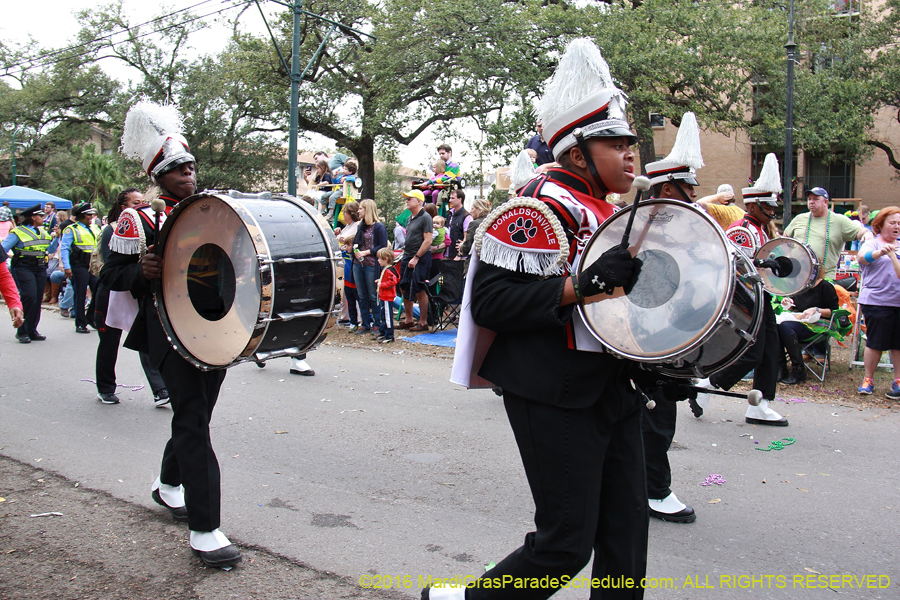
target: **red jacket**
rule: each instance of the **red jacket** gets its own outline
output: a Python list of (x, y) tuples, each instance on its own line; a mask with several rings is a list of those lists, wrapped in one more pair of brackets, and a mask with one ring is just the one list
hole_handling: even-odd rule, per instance
[(7, 267), (6, 262), (2, 261), (0, 264), (0, 292), (9, 308), (23, 308), (15, 282)]
[(380, 282), (378, 295), (380, 300), (392, 303), (396, 296), (396, 286), (399, 282), (399, 278), (396, 266), (386, 267), (383, 271)]

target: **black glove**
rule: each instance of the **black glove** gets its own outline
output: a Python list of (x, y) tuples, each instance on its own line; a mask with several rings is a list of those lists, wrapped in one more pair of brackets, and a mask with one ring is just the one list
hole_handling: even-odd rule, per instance
[(697, 394), (696, 390), (691, 389), (693, 383), (691, 379), (684, 379), (667, 376), (650, 369), (643, 368), (639, 363), (635, 363), (630, 374), (632, 380), (643, 393), (649, 396), (658, 390), (662, 392), (666, 399), (672, 401), (682, 401), (692, 399), (696, 400)]
[(611, 295), (614, 287), (632, 287), (640, 270), (641, 263), (633, 258), (627, 249), (623, 249), (617, 245), (607, 250), (592, 264), (582, 271), (578, 278), (578, 287), (584, 297), (593, 296), (605, 291)]

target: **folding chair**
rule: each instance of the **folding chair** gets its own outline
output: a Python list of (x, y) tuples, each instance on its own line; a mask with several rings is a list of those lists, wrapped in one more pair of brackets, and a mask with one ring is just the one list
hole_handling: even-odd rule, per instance
[[(819, 381), (823, 382), (831, 359), (831, 338), (842, 341), (851, 330), (853, 326), (850, 320), (850, 312), (845, 309), (833, 310), (829, 321), (821, 320), (808, 326), (814, 335), (810, 338), (803, 340), (801, 351), (807, 353), (811, 358), (810, 362), (805, 363), (807, 368)], [(821, 341), (825, 341), (825, 355), (820, 359), (812, 351), (812, 347)]]
[(429, 308), (428, 321), (432, 328), (432, 332), (454, 328), (458, 326), (461, 309), (463, 290), (463, 261), (444, 260), (442, 267), (442, 272), (427, 283), (427, 290), (429, 298)]

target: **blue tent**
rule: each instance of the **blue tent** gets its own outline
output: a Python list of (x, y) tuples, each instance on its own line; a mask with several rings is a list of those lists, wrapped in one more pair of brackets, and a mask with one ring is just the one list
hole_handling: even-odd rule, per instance
[(20, 186), (10, 186), (6, 187), (0, 187), (0, 203), (5, 200), (9, 202), (10, 209), (25, 209), (40, 203), (42, 207), (48, 201), (53, 202), (57, 210), (68, 210), (72, 208), (72, 202), (34, 189)]

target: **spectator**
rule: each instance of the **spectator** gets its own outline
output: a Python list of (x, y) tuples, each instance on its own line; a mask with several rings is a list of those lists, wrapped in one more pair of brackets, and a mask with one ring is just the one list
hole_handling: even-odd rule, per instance
[(344, 274), (344, 294), (343, 301), (346, 305), (351, 334), (359, 328), (359, 321), (357, 309), (357, 287), (354, 281), (352, 265), (353, 258), (352, 249), (353, 241), (358, 230), (359, 212), (359, 205), (355, 202), (349, 202), (344, 205), (344, 217), (349, 223), (342, 229), (337, 237), (345, 263)]
[(897, 241), (900, 236), (900, 208), (892, 206), (880, 210), (872, 225), (877, 237), (864, 243), (857, 256), (860, 265), (862, 286), (858, 300), (866, 325), (866, 347), (864, 353), (864, 380), (857, 393), (868, 395), (874, 392), (874, 374), (883, 352), (889, 350), (894, 373), (892, 387), (885, 397), (892, 399), (900, 399), (900, 263), (897, 256), (898, 246)]
[(346, 155), (341, 153), (337, 153), (332, 157), (329, 158), (328, 153), (321, 151), (314, 154), (314, 160), (318, 163), (319, 160), (326, 160), (330, 174), (337, 175), (336, 171), (344, 165), (350, 158)]
[(464, 207), (465, 195), (464, 190), (451, 190), (449, 202), (450, 204), (449, 227), (450, 243), (447, 254), (447, 258), (455, 259), (458, 252), (459, 243), (463, 240), (467, 226), (472, 219)]
[(21, 327), (24, 321), (24, 313), (22, 305), (15, 282), (6, 265), (6, 261), (0, 261), (0, 293), (8, 308), (14, 329)]
[(380, 335), (376, 340), (381, 343), (392, 343), (394, 339), (393, 304), (396, 294), (396, 287), (399, 282), (399, 274), (394, 264), (394, 255), (392, 250), (386, 247), (378, 250), (377, 255), (378, 261), (382, 271), (377, 283), (379, 292), (378, 311), (382, 316), (383, 326), (380, 331)]
[(432, 233), (432, 245), (430, 249), (432, 261), (430, 270), (428, 274), (428, 280), (430, 280), (436, 276), (440, 271), (441, 263), (434, 264), (439, 260), (435, 254), (435, 246), (440, 243), (440, 245), (445, 247), (443, 240), (438, 241), (437, 238), (438, 233), (434, 221), (438, 214), (438, 210), (435, 204), (425, 204), (424, 209), (432, 219), (433, 226)]
[(401, 251), (404, 249), (406, 236), (406, 226), (411, 215), (410, 211), (406, 209), (395, 218), (394, 237), (393, 249), (396, 251)]
[(823, 263), (825, 272), (824, 277), (830, 280), (834, 279), (840, 254), (845, 243), (854, 239), (871, 240), (874, 235), (859, 222), (855, 222), (843, 215), (835, 214), (829, 207), (829, 194), (824, 188), (814, 187), (807, 191), (806, 196), (809, 212), (797, 215), (785, 229), (784, 236), (798, 239), (809, 245)]
[(479, 198), (473, 204), (471, 213), (472, 219), (467, 229), (463, 240), (459, 242), (458, 254), (457, 259), (463, 258), (466, 262), (464, 266), (464, 277), (468, 272), (468, 268), (470, 257), (474, 242), (475, 234), (478, 228), (491, 211), (491, 204), (486, 198)]
[[(397, 325), (397, 329), (407, 329), (414, 332), (427, 331), (428, 298), (425, 284), (431, 269), (431, 255), (430, 248), (432, 240), (433, 223), (431, 217), (424, 209), (424, 195), (418, 189), (403, 193), (412, 215), (408, 224), (406, 242), (403, 257), (401, 261), (401, 279), (400, 286), (404, 300), (405, 320)], [(420, 316), (417, 324), (413, 317), (413, 304), (418, 301)]]
[(452, 150), (450, 146), (446, 144), (443, 144), (438, 147), (438, 153), (440, 158), (445, 164), (445, 169), (444, 173), (451, 179), (458, 179), (460, 176), (460, 165), (452, 160)]
[(529, 139), (526, 148), (536, 151), (535, 167), (546, 164), (555, 162), (552, 153), (543, 137), (543, 124), (541, 119), (537, 119), (535, 127), (536, 127), (537, 134)]
[(10, 232), (15, 226), (12, 210), (10, 209), (8, 201), (4, 200), (0, 209), (0, 240), (4, 239), (8, 236)]
[(375, 283), (378, 269), (377, 252), (381, 249), (387, 247), (387, 232), (378, 215), (377, 206), (374, 200), (366, 199), (359, 203), (359, 224), (353, 242), (354, 257), (353, 262), (353, 279), (357, 288), (357, 297), (359, 302), (361, 326), (355, 333), (360, 334), (372, 331), (373, 326), (380, 332), (384, 326), (378, 309), (378, 288)]
[(436, 160), (432, 167), (434, 175), (424, 184), (424, 194), (427, 204), (433, 204), (438, 207), (439, 201), (439, 196), (442, 191), (448, 187), (452, 178), (446, 172), (447, 164), (442, 160)]
[(445, 219), (439, 215), (436, 216), (432, 215), (433, 225), (433, 236), (431, 249), (432, 255), (432, 266), (430, 278), (431, 280), (442, 271), (442, 264), (445, 252), (450, 242), (449, 238), (446, 234)]
[[(45, 225), (48, 230), (52, 231), (54, 227), (60, 224), (56, 214), (55, 203), (51, 201), (47, 201), (44, 206), (45, 220)], [(60, 228), (61, 233), (64, 228)]]
[[(110, 295), (110, 289), (101, 282), (97, 287), (94, 303), (94, 322), (98, 331), (99, 340), (96, 353), (95, 369), (98, 397), (103, 404), (119, 404), (119, 399), (115, 392), (117, 388), (115, 370), (122, 330), (106, 324)], [(101, 256), (105, 262), (111, 251), (109, 244), (116, 224), (123, 210), (139, 206), (142, 202), (143, 196), (138, 189), (131, 187), (121, 191), (108, 215), (109, 224), (103, 229), (99, 243)], [(160, 408), (169, 403), (169, 394), (158, 370), (151, 366), (149, 352), (139, 351), (140, 362), (153, 394), (155, 406)]]
[(782, 369), (785, 373), (785, 377), (781, 378), (781, 382), (790, 385), (800, 383), (807, 378), (806, 369), (803, 359), (801, 348), (801, 343), (808, 341), (817, 335), (802, 321), (817, 313), (821, 319), (830, 319), (833, 311), (839, 309), (839, 300), (833, 284), (828, 281), (824, 280), (824, 268), (820, 268), (817, 279), (813, 287), (786, 300), (797, 320), (784, 320), (778, 324), (779, 337), (783, 348), (791, 362), (791, 372), (787, 374), (783, 353), (781, 357)]
[[(354, 182), (356, 179), (357, 165), (356, 160), (350, 159), (344, 162), (342, 174), (334, 180), (334, 184), (341, 184), (344, 182)], [(337, 200), (343, 193), (341, 187), (337, 187), (329, 194), (327, 204), (327, 209), (326, 219), (332, 221)]]
[[(309, 192), (312, 197), (316, 199), (316, 205), (319, 212), (324, 215), (327, 211), (328, 198), (333, 191), (330, 187), (325, 187), (332, 185), (332, 178), (328, 163), (323, 158), (316, 162), (315, 169), (309, 181), (311, 187)], [(324, 187), (324, 191), (319, 189)], [(315, 192), (312, 188), (315, 188)]]
[(726, 183), (719, 186), (716, 194), (700, 198), (697, 202), (707, 213), (715, 219), (723, 231), (728, 229), (733, 223), (743, 218), (746, 212), (735, 204), (735, 196), (734, 191), (731, 185)]

